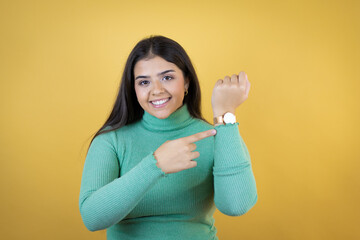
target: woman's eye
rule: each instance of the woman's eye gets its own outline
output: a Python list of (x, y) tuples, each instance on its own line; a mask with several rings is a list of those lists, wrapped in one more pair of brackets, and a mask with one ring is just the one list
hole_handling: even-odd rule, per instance
[(150, 81), (144, 80), (143, 80), (139, 82), (139, 85), (147, 85), (149, 82)]
[(164, 76), (163, 80), (164, 79), (165, 80), (169, 80), (173, 79), (172, 76)]

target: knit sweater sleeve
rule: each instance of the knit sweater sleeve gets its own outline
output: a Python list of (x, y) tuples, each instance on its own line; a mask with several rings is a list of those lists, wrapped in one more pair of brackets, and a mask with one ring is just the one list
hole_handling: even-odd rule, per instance
[(252, 208), (257, 201), (257, 192), (255, 180), (252, 169), (249, 152), (238, 130), (238, 123), (234, 124), (222, 125), (215, 127), (217, 133), (215, 137), (214, 166), (213, 168), (214, 182), (214, 201), (217, 208), (223, 213), (230, 216), (239, 216), (244, 214)]
[(120, 170), (119, 161), (122, 151), (116, 149), (122, 145), (117, 143), (117, 139), (114, 131), (96, 136), (91, 144), (84, 165), (80, 190), (79, 205), (81, 216), (86, 227), (91, 231), (101, 230), (109, 227), (117, 223), (126, 217), (140, 201), (148, 190), (156, 183), (158, 179), (165, 175), (160, 168), (156, 167), (156, 161), (152, 153), (141, 160), (137, 165), (124, 175), (119, 177)]

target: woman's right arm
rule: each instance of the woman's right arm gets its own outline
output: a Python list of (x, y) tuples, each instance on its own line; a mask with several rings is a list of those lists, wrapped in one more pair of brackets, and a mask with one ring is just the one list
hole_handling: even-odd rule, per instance
[(117, 223), (126, 217), (134, 208), (138, 204), (145, 194), (159, 179), (165, 175), (160, 168), (156, 166), (156, 160), (151, 152), (132, 169), (121, 177), (119, 177), (120, 170), (118, 156), (116, 146), (121, 146), (121, 144), (117, 144), (117, 139), (114, 131), (99, 135), (91, 143), (85, 162), (82, 176), (79, 201), (79, 205), (81, 216), (86, 227), (91, 231), (95, 231), (105, 229)]

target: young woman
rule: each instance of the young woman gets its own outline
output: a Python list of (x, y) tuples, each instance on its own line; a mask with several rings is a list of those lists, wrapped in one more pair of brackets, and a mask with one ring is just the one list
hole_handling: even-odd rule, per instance
[(107, 239), (156, 240), (190, 239), (194, 240), (217, 239), (213, 215), (216, 208), (223, 213), (230, 216), (240, 216), (253, 207), (257, 200), (257, 193), (255, 181), (247, 148), (239, 133), (238, 124), (235, 119), (235, 109), (246, 100), (250, 89), (250, 84), (245, 73), (241, 72), (217, 81), (213, 90), (212, 101), (215, 128), (203, 119), (200, 108), (200, 87), (195, 71), (187, 54), (177, 42), (162, 36), (153, 36), (140, 41), (131, 52), (126, 62), (118, 95), (111, 114), (101, 129), (95, 134), (88, 151), (83, 171), (79, 202), (80, 212), (85, 226), (91, 231), (107, 229)]

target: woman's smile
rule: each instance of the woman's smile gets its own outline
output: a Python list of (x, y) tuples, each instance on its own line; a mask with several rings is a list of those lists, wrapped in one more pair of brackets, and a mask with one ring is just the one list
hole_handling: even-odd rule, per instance
[(157, 108), (161, 108), (166, 106), (167, 104), (171, 99), (171, 97), (167, 98), (166, 98), (155, 100), (150, 101), (150, 102), (153, 106), (153, 107)]

